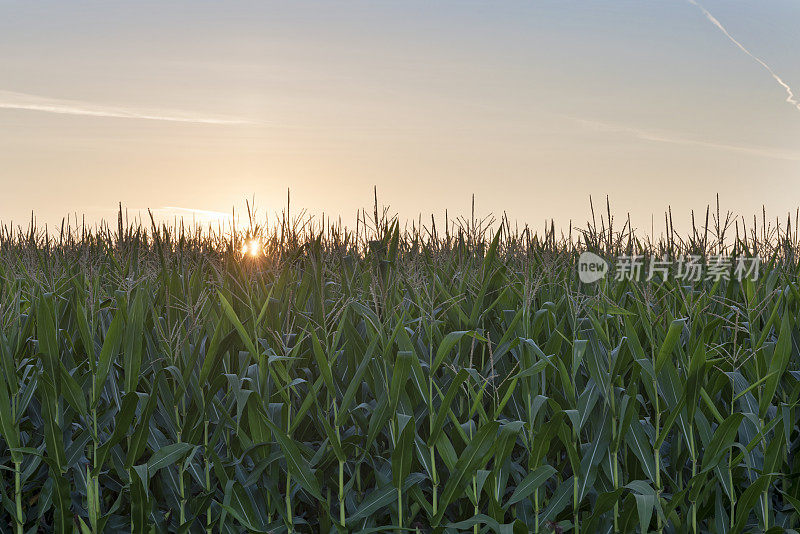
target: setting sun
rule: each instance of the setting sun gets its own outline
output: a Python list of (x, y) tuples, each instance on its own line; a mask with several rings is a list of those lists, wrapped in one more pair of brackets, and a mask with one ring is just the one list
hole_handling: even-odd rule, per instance
[(256, 240), (251, 240), (244, 243), (241, 251), (244, 256), (249, 256), (253, 257), (258, 256), (261, 252), (261, 247), (260, 243)]

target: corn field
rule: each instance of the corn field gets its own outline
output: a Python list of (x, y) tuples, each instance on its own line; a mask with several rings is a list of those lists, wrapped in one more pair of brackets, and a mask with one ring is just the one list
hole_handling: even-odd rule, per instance
[[(127, 221), (121, 211), (117, 228), (64, 225), (60, 231), (4, 227), (0, 235), (0, 527), (3, 532), (444, 532), (642, 532), (794, 532), (800, 524), (800, 292), (797, 223), (714, 216), (680, 239), (668, 220), (664, 238), (639, 239), (627, 224), (615, 231), (611, 214), (559, 238), (552, 224), (541, 231), (514, 228), (505, 218), (405, 225), (377, 210), (349, 230), (334, 222), (282, 218), (273, 226), (255, 224), (227, 233)], [(667, 277), (636, 281), (608, 277), (592, 285), (579, 282), (575, 265), (583, 249), (611, 258), (626, 254), (759, 256), (764, 259), (758, 279), (683, 282)], [(258, 241), (257, 254), (242, 254), (243, 246)]]

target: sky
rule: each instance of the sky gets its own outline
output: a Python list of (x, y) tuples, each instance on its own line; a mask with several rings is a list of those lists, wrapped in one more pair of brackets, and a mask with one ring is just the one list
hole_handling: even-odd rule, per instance
[(113, 220), (120, 201), (132, 216), (152, 209), (159, 217), (210, 220), (253, 199), (263, 215), (281, 211), (291, 190), (292, 211), (336, 217), (351, 225), (359, 208), (372, 208), (374, 186), (380, 201), (402, 218), (468, 215), (473, 193), (477, 214), (494, 213), (537, 228), (552, 217), (558, 226), (586, 223), (591, 195), (597, 207), (608, 196), (618, 219), (630, 213), (636, 227), (649, 230), (653, 215), (658, 226), (668, 205), (680, 225), (720, 195), (721, 206), (746, 217), (762, 211), (782, 216), (800, 205), (800, 69), (800, 4), (795, 0), (633, 0), (253, 2), (1, 1), (0, 6), (0, 222), (25, 225), (34, 211), (38, 221), (56, 225), (64, 215)]

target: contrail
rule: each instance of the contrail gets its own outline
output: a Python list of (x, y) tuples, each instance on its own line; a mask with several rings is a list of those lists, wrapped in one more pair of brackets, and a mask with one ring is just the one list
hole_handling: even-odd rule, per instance
[(102, 117), (136, 119), (191, 123), (223, 125), (256, 124), (256, 122), (238, 118), (204, 116), (182, 111), (138, 108), (118, 107), (73, 100), (51, 98), (15, 92), (0, 90), (0, 109), (27, 110), (60, 114)]
[(793, 106), (796, 110), (800, 111), (800, 102), (798, 102), (792, 89), (766, 62), (751, 52), (730, 34), (724, 26), (707, 10), (695, 0), (686, 0), (691, 4), (695, 6), (702, 11), (706, 18), (713, 24), (733, 43), (742, 51), (754, 60), (766, 70), (778, 84), (784, 88), (787, 94), (786, 102)]
[(566, 117), (586, 127), (600, 131), (625, 134), (641, 140), (676, 145), (689, 146), (740, 153), (755, 156), (788, 161), (800, 161), (800, 152), (783, 150), (770, 147), (742, 145), (706, 141), (689, 138), (675, 133), (637, 128), (624, 125), (574, 117)]

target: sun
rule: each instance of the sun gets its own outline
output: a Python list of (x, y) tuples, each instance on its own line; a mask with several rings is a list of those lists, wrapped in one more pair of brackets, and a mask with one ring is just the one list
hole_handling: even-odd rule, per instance
[(255, 257), (261, 254), (261, 244), (256, 240), (251, 240), (244, 243), (241, 251), (243, 256), (248, 256)]

